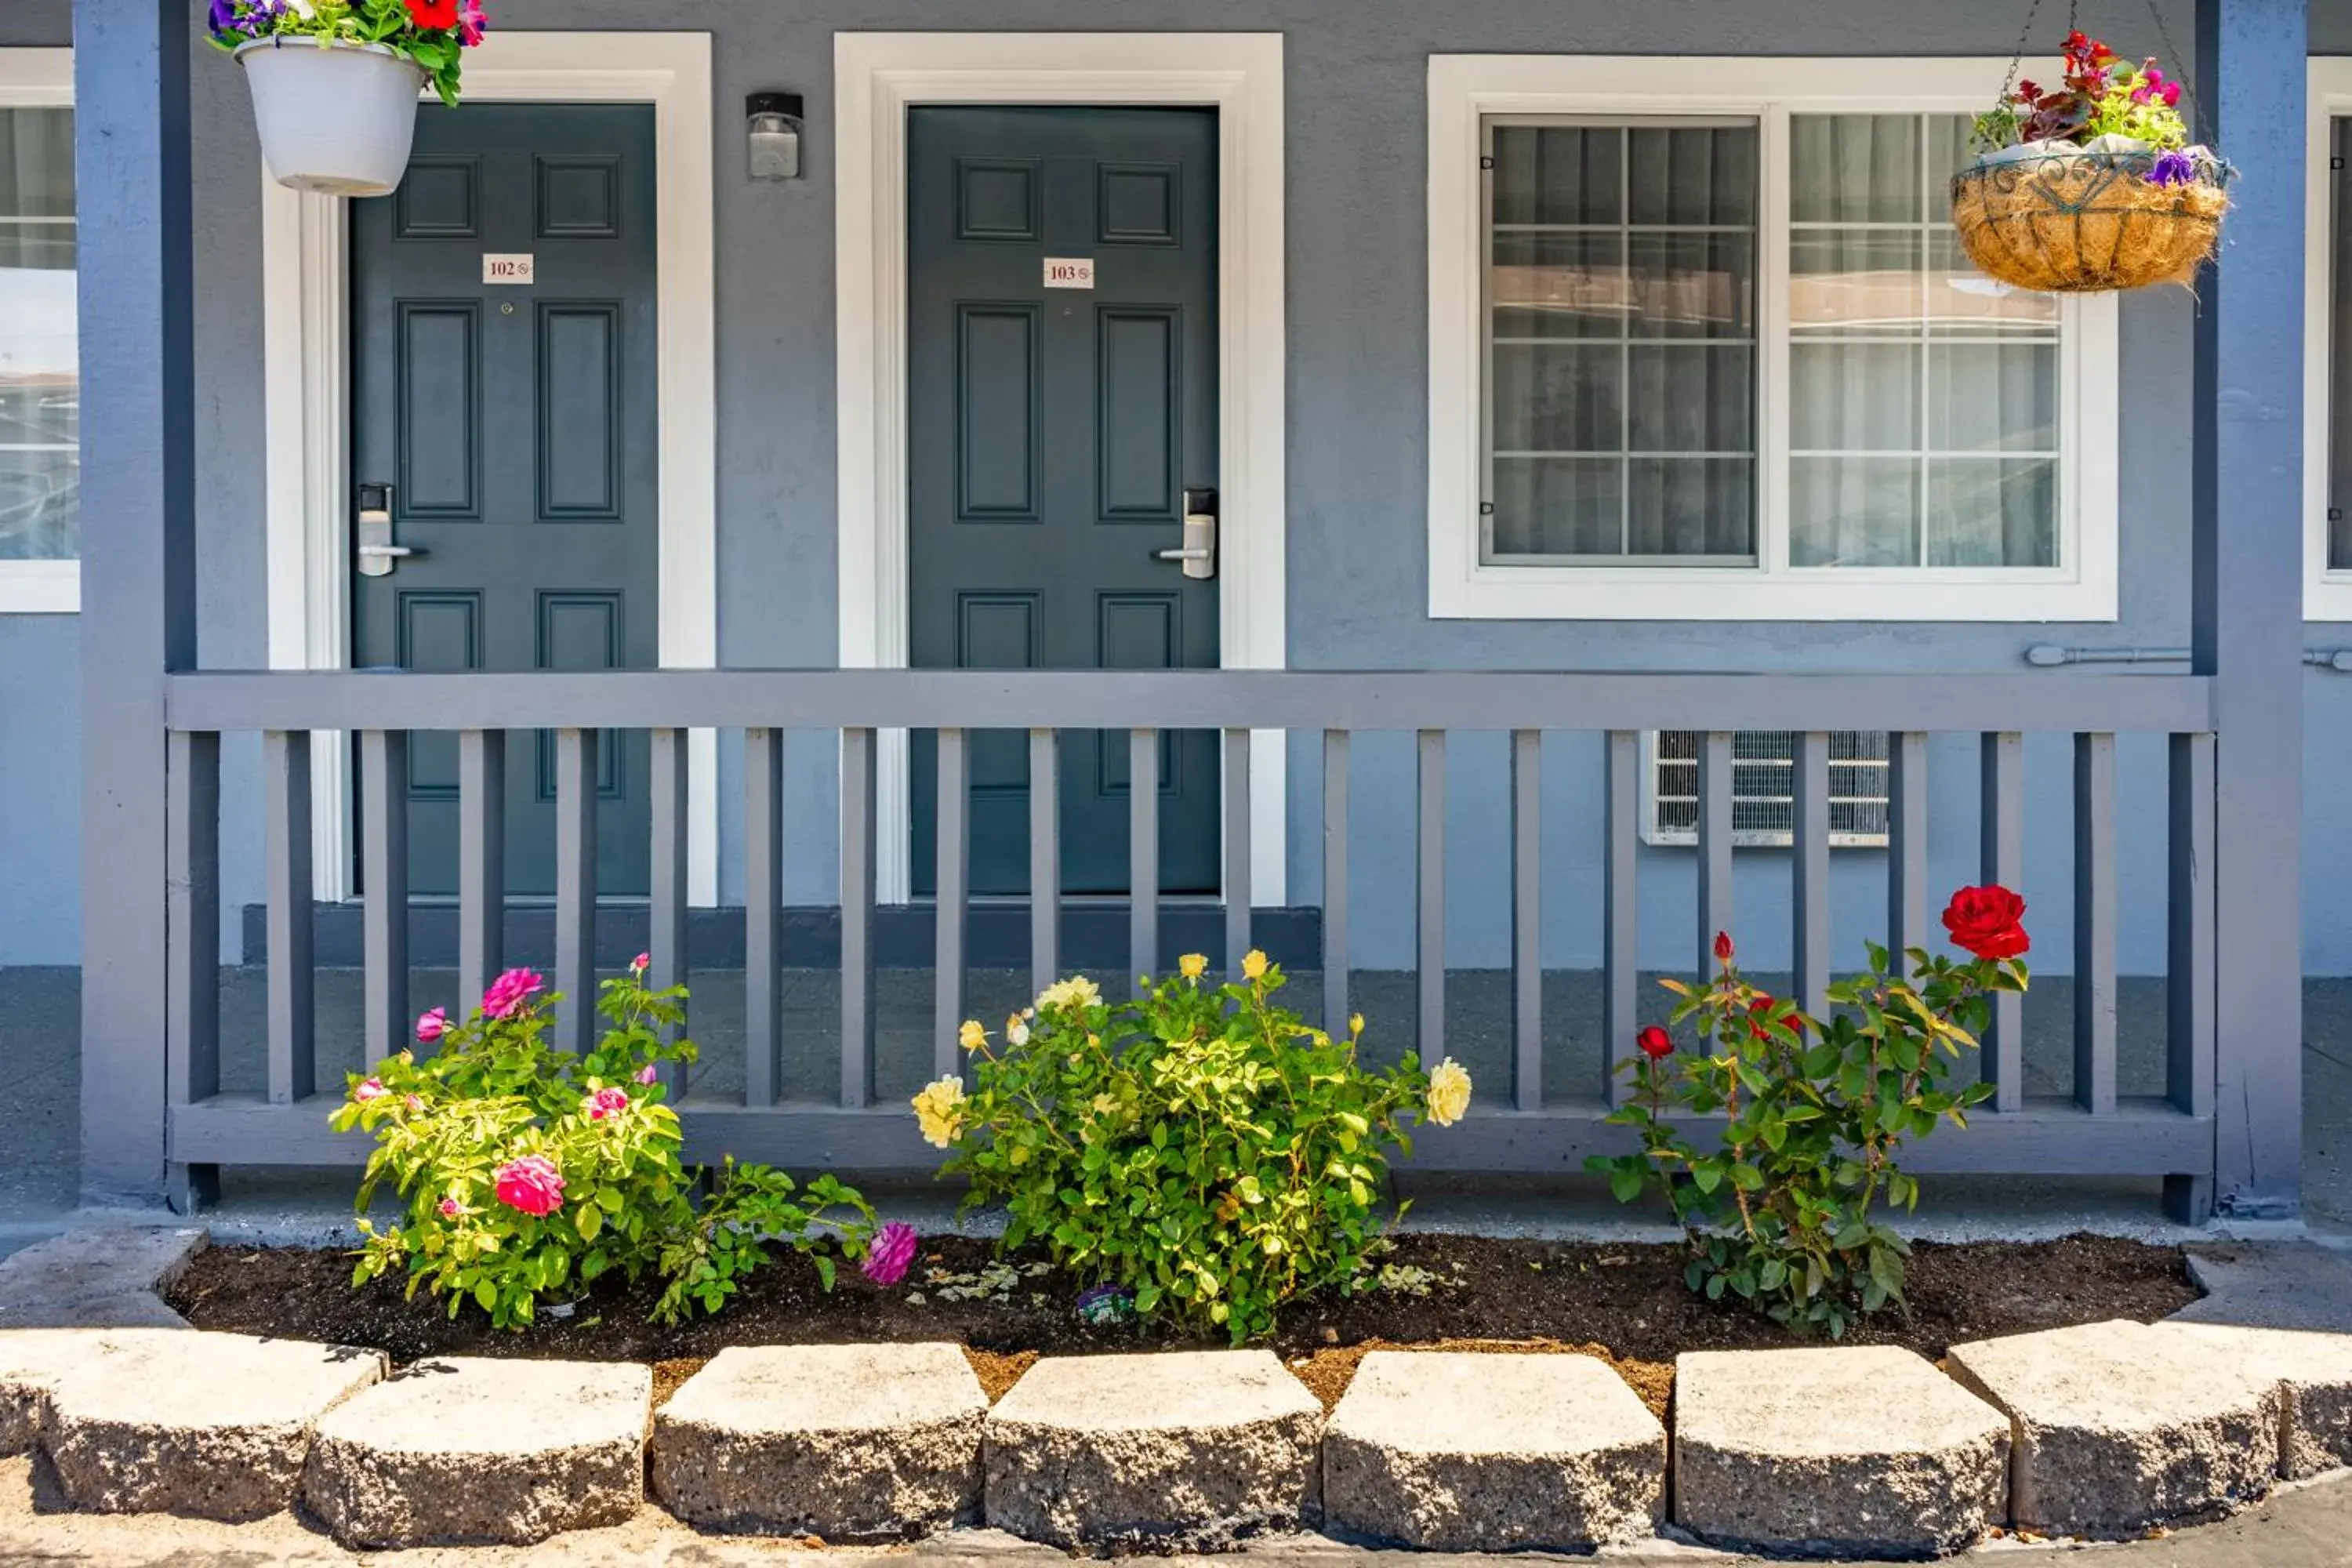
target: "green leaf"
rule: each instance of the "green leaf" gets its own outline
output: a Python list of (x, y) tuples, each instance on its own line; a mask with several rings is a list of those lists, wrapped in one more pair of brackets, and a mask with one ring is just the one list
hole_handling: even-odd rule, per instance
[(576, 1206), (574, 1213), (574, 1225), (583, 1241), (593, 1241), (603, 1229), (604, 1210), (596, 1204), (583, 1204)]
[(1621, 1166), (1611, 1173), (1610, 1183), (1612, 1194), (1621, 1204), (1633, 1202), (1639, 1197), (1645, 1184), (1645, 1179), (1642, 1171), (1637, 1167)]

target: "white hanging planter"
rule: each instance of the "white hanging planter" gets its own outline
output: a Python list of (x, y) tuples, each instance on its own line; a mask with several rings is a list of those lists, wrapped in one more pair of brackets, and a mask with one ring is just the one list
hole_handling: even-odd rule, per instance
[(396, 187), (409, 160), (418, 100), (427, 79), (422, 67), (383, 46), (286, 37), (254, 39), (233, 50), (248, 79), (264, 159), (277, 182), (299, 190), (352, 197), (382, 196)]

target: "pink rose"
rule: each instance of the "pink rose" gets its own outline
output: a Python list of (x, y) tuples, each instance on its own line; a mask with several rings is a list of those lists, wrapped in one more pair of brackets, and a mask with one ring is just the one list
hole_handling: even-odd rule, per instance
[(415, 1023), (415, 1036), (419, 1042), (430, 1044), (438, 1041), (446, 1030), (447, 1023), (446, 1009), (436, 1006), (422, 1014)]
[(445, 1197), (439, 1205), (439, 1211), (445, 1218), (457, 1218), (459, 1213), (459, 1206), (454, 1198)]
[(389, 1092), (378, 1078), (372, 1077), (359, 1083), (352, 1091), (352, 1099), (357, 1102), (367, 1103), (383, 1098)]
[(650, 1086), (657, 1080), (658, 1075), (657, 1068), (654, 1064), (648, 1063), (635, 1076), (635, 1080), (641, 1085)]
[(414, 1093), (406, 1095), (406, 1108), (413, 1112), (422, 1111), (425, 1108), (425, 1102), (421, 1097)]
[(499, 1201), (524, 1214), (542, 1218), (562, 1206), (564, 1180), (551, 1162), (543, 1156), (533, 1154), (520, 1157), (500, 1167), (495, 1174), (495, 1192)]
[(886, 1287), (898, 1285), (906, 1275), (917, 1250), (918, 1236), (913, 1226), (902, 1222), (890, 1222), (880, 1227), (861, 1266), (861, 1270), (869, 1280)]
[(632, 962), (631, 969), (641, 975), (650, 968), (650, 956), (648, 952), (640, 952)]
[(600, 1121), (608, 1116), (619, 1114), (628, 1109), (630, 1101), (625, 1090), (616, 1087), (607, 1086), (597, 1089), (583, 1099), (583, 1108), (591, 1121)]
[(543, 977), (536, 972), (524, 967), (505, 971), (488, 988), (482, 1000), (481, 1012), (489, 1018), (505, 1018), (543, 988)]

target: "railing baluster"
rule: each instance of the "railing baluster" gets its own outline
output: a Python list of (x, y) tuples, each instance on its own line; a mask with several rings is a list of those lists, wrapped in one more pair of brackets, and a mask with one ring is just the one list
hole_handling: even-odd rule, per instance
[(1927, 942), (1927, 864), (1928, 807), (1926, 733), (1898, 731), (1888, 735), (1888, 944), (1896, 972), (1908, 973), (1902, 954), (1914, 948), (1924, 948)]
[(1418, 732), (1416, 910), (1416, 997), (1417, 1048), (1425, 1063), (1433, 1063), (1443, 1051), (1445, 1038), (1444, 873), (1446, 735), (1443, 730), (1423, 730)]
[[(2168, 805), (2167, 1098), (2175, 1108), (2195, 1117), (2211, 1117), (2216, 1110), (2216, 1021), (2214, 889), (2215, 805), (2215, 742), (2210, 733), (2178, 733), (2168, 741)], [(2215, 1184), (2210, 1173), (2167, 1176), (2164, 1189), (2166, 1211), (2177, 1223), (2201, 1224), (2211, 1215)]]
[(746, 730), (745, 763), (745, 1104), (758, 1109), (776, 1104), (781, 1080), (781, 971), (782, 731), (766, 726)]
[[(166, 1025), (167, 1102), (176, 1108), (205, 1100), (219, 1093), (219, 736), (213, 732), (172, 731), (167, 739), (167, 967)], [(173, 1162), (168, 1169), (172, 1206), (185, 1215), (217, 1197), (217, 1166)]]
[(1796, 998), (1816, 1018), (1828, 1017), (1827, 990), (1832, 968), (1830, 870), (1829, 734), (1809, 730), (1797, 735), (1791, 778), (1793, 841), (1792, 948)]
[(1638, 893), (1641, 738), (1637, 731), (1608, 731), (1604, 763), (1603, 969), (1601, 1091), (1610, 1106), (1623, 1103), (1632, 1087), (1616, 1069), (1636, 1054), (1639, 952)]
[[(1980, 880), (2017, 889), (2023, 879), (2023, 750), (2021, 734), (2011, 731), (1989, 731), (1982, 734), (1980, 744)], [(1982, 1044), (1980, 1067), (1986, 1080), (1996, 1086), (1990, 1107), (1998, 1112), (2022, 1109), (2021, 997), (2014, 993), (1997, 993), (1990, 998), (1991, 1026)]]
[(600, 731), (587, 728), (558, 728), (555, 740), (556, 826), (555, 979), (566, 1000), (555, 1019), (554, 1045), (576, 1056), (586, 1056), (595, 1040), (596, 1000), (595, 944), (597, 883), (597, 795)]
[(503, 730), (470, 730), (459, 736), (459, 900), (458, 1005), (467, 1013), (504, 967), (505, 772), (507, 736)]
[(371, 1064), (406, 1047), (413, 1023), (409, 1015), (408, 824), (407, 820), (408, 736), (405, 731), (373, 730), (361, 734), (362, 853), (363, 890), (364, 1042)]
[(2116, 742), (2113, 733), (2085, 732), (2074, 736), (2074, 1095), (2079, 1105), (2093, 1114), (2109, 1114), (2116, 1109), (2116, 879), (2115, 797)]
[(1349, 731), (1328, 729), (1323, 734), (1323, 765), (1321, 952), (1325, 1028), (1337, 1037), (1346, 1033), (1349, 1017)]
[(1029, 731), (1031, 974), (1032, 993), (1040, 993), (1057, 981), (1061, 884), (1058, 796), (1058, 732), (1051, 728), (1036, 728)]
[(309, 1098), (316, 1089), (313, 915), (311, 736), (309, 731), (266, 731), (263, 740), (266, 805), (266, 916), (268, 934), (268, 1093), (270, 1103), (284, 1104)]
[(1511, 734), (1513, 1101), (1515, 1108), (1525, 1112), (1542, 1109), (1542, 1072), (1541, 837), (1540, 816), (1542, 733), (1534, 730), (1517, 730)]
[(1726, 731), (1711, 731), (1700, 735), (1698, 757), (1697, 886), (1697, 973), (1703, 976), (1712, 973), (1716, 963), (1713, 950), (1717, 934), (1729, 933), (1733, 921), (1733, 735)]
[(1244, 958), (1253, 949), (1251, 732), (1246, 729), (1228, 729), (1223, 731), (1223, 864), (1222, 884), (1225, 919), (1225, 968), (1229, 980), (1240, 978)]
[(1129, 980), (1140, 995), (1143, 977), (1158, 970), (1159, 862), (1159, 793), (1160, 756), (1159, 731), (1139, 727), (1129, 732), (1130, 860), (1130, 937)]
[(934, 1033), (935, 1073), (940, 1077), (960, 1076), (965, 1068), (957, 1032), (965, 1015), (966, 954), (969, 879), (968, 844), (970, 799), (967, 732), (960, 728), (937, 731), (936, 813), (935, 1007)]
[(872, 729), (849, 729), (842, 732), (841, 921), (841, 973), (842, 1023), (839, 1082), (841, 1105), (851, 1110), (871, 1104), (875, 1098), (876, 1012), (874, 921), (877, 892), (877, 734)]
[[(663, 727), (651, 731), (649, 808), (651, 833), (647, 984), (656, 991), (689, 984), (688, 938), (688, 732)], [(686, 1090), (686, 1075), (679, 1063), (663, 1063), (659, 1072), (674, 1100)], [(684, 1030), (665, 1026), (663, 1037), (674, 1041)]]

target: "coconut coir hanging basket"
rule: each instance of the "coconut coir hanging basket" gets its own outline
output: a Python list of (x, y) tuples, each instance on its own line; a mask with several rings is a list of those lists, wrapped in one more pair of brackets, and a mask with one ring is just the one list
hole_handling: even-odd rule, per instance
[(2107, 148), (2047, 141), (2000, 149), (1955, 176), (1951, 185), (1953, 220), (1969, 258), (1986, 275), (2021, 289), (2049, 292), (2115, 291), (2168, 282), (2187, 283), (2217, 246), (2221, 216), (2227, 208), (2226, 167), (2215, 160), (2161, 153), (2147, 147)]

